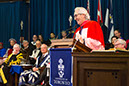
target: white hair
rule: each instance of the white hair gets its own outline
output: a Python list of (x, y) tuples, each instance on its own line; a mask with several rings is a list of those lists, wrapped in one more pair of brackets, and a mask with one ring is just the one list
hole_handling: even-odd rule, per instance
[(26, 40), (23, 40), (23, 44), (25, 42), (30, 43)]
[(61, 33), (65, 32), (63, 33), (65, 33), (67, 32), (63, 30)]
[(44, 42), (41, 46), (41, 47), (44, 46), (48, 48), (48, 47)]
[(11, 38), (10, 37), (9, 42), (12, 41), (16, 42), (17, 41), (13, 38)]
[(39, 42), (41, 43), (39, 44), (42, 44), (40, 40), (37, 40), (36, 43)]
[(19, 47), (20, 49), (20, 45), (16, 43), (15, 45), (14, 43), (13, 49), (15, 47)]
[(113, 42), (117, 43), (115, 42), (119, 41), (119, 43), (124, 45), (125, 47), (126, 45), (126, 41), (122, 39), (118, 38), (120, 39), (117, 39)]
[[(76, 7), (75, 10), (78, 10), (78, 14), (85, 14), (87, 20), (90, 20), (90, 16), (86, 9), (83, 7)], [(76, 14), (74, 11), (74, 16)]]

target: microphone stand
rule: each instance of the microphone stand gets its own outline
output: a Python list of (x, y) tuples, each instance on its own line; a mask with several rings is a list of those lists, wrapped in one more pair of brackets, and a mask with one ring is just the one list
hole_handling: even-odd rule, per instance
[[(71, 29), (77, 28), (77, 24), (76, 23), (74, 27), (71, 27), (65, 30), (66, 31), (73, 30)], [(57, 36), (56, 39), (58, 39), (58, 37), (60, 34), (61, 32), (62, 34), (62, 30)], [(70, 35), (70, 34), (69, 33), (69, 35)]]
[[(71, 31), (73, 30), (69, 31), (69, 33), (66, 37), (66, 38), (71, 34), (75, 32)], [(71, 38), (72, 38), (72, 37), (71, 36)]]
[[(68, 30), (70, 31), (69, 36), (71, 38), (72, 38), (72, 34), (71, 33), (72, 29)], [(69, 27), (72, 28), (72, 26)]]

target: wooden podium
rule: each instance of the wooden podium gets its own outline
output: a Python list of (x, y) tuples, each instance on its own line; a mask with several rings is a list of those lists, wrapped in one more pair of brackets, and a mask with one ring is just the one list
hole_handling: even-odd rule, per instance
[(129, 53), (120, 52), (116, 53), (110, 52), (112, 53), (107, 52), (103, 52), (89, 53), (78, 52), (74, 53), (74, 52), (72, 53), (73, 59), (73, 86), (129, 86)]
[(91, 49), (90, 49), (83, 44), (75, 40), (73, 42), (73, 39), (60, 39), (56, 40), (52, 40), (52, 46), (55, 48), (69, 48), (71, 45), (76, 47), (79, 52), (72, 52), (73, 60), (73, 86), (129, 86), (129, 53), (127, 52), (94, 52), (90, 53)]
[(73, 38), (69, 39), (59, 39), (51, 40), (52, 44), (50, 45), (54, 48), (68, 48), (72, 47), (73, 42)]

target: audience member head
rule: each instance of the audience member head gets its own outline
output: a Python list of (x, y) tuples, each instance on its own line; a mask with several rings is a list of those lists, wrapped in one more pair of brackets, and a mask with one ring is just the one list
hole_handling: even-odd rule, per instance
[(40, 40), (42, 43), (43, 39), (42, 35), (38, 35), (39, 40)]
[(37, 35), (33, 35), (33, 41), (36, 42), (37, 40)]
[(13, 47), (13, 52), (11, 52), (15, 55), (19, 53), (20, 51), (20, 45), (19, 44), (15, 44)]
[(55, 34), (52, 32), (50, 35), (51, 39), (55, 39)]
[(42, 44), (41, 46), (41, 50), (42, 54), (44, 54), (48, 52), (48, 48), (46, 44)]
[(40, 48), (41, 46), (41, 41), (37, 40), (36, 43), (36, 48)]
[(116, 36), (112, 36), (111, 41), (111, 42), (114, 46), (114, 41), (119, 38)]
[(119, 49), (125, 49), (126, 43), (126, 41), (122, 39), (118, 38), (120, 39), (116, 39), (114, 42), (114, 48)]
[(1, 41), (0, 43), (0, 49), (4, 48), (3, 47), (3, 43)]
[(29, 42), (27, 40), (23, 40), (23, 47), (25, 48), (29, 46)]
[(74, 11), (74, 21), (75, 19), (80, 26), (85, 20), (90, 20), (90, 16), (86, 9), (83, 7), (76, 7)]
[(66, 38), (67, 34), (66, 31), (62, 31), (62, 38)]
[(113, 34), (119, 38), (121, 38), (121, 34), (119, 30), (115, 30), (114, 32), (115, 33)]
[(16, 40), (12, 38), (10, 40), (9, 38), (10, 45), (13, 46), (14, 46), (14, 45), (16, 42)]

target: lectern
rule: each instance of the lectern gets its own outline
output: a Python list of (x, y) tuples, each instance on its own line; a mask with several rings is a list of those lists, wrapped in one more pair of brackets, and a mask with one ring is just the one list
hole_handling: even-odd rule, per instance
[(72, 47), (73, 42), (73, 38), (69, 39), (59, 39), (51, 40), (52, 44), (50, 45), (54, 48), (68, 48)]
[(129, 86), (129, 53), (121, 52), (116, 53), (112, 52), (103, 52), (87, 53), (80, 52), (76, 53), (73, 52), (72, 54), (73, 58), (73, 86)]

